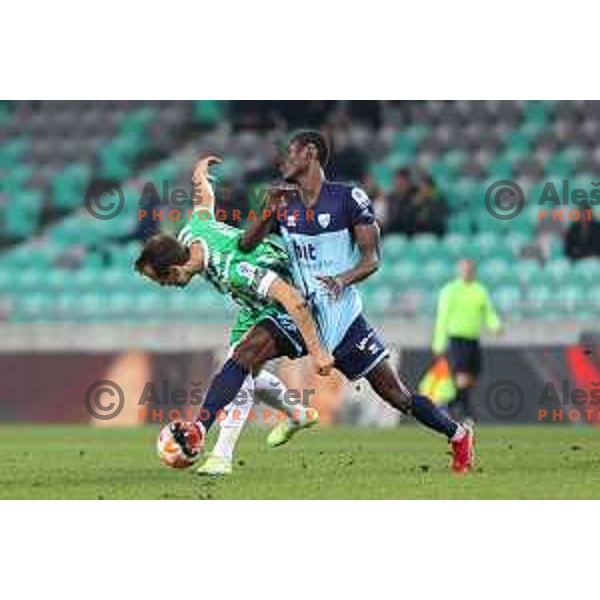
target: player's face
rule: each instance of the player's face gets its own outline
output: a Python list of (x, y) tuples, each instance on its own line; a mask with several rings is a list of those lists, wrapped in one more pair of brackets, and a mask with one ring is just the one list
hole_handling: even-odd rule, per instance
[(307, 147), (302, 146), (296, 142), (293, 142), (288, 145), (287, 151), (280, 168), (282, 176), (286, 181), (294, 181), (308, 169), (310, 163), (310, 159)]
[(461, 260), (459, 263), (459, 274), (461, 278), (467, 281), (472, 281), (475, 277), (475, 265), (473, 261), (469, 260)]
[(159, 273), (154, 270), (150, 265), (146, 265), (143, 270), (143, 274), (150, 279), (162, 286), (173, 286), (182, 287), (189, 281), (184, 276), (183, 272), (177, 267), (172, 267)]

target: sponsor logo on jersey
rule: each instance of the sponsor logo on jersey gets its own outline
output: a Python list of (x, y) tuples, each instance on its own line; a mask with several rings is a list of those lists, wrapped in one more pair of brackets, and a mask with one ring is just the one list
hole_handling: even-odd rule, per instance
[(256, 267), (247, 262), (242, 262), (237, 265), (237, 270), (240, 275), (252, 281), (256, 276)]
[(296, 218), (294, 214), (290, 214), (287, 218), (287, 227), (296, 227), (297, 223), (296, 222)]
[(322, 213), (318, 215), (317, 219), (320, 226), (324, 229), (326, 229), (329, 225), (331, 221), (331, 214), (329, 213)]
[(294, 241), (293, 244), (295, 254), (298, 259), (303, 260), (301, 259), (313, 261), (317, 260), (316, 249), (312, 243), (304, 244)]

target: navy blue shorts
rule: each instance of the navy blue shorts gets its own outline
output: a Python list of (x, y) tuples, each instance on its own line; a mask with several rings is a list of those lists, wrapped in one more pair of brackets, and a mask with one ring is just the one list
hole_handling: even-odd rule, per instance
[(300, 331), (291, 317), (286, 313), (281, 311), (277, 313), (266, 317), (260, 321), (259, 325), (269, 329), (275, 339), (278, 352), (278, 356), (285, 356), (294, 359), (304, 356), (307, 352), (302, 335)]
[(358, 379), (366, 375), (378, 364), (388, 356), (389, 352), (375, 329), (365, 320), (363, 316), (359, 315), (349, 328), (344, 337), (333, 353), (335, 360), (335, 367), (351, 381)]
[(461, 338), (450, 338), (448, 350), (447, 354), (450, 367), (453, 373), (467, 373), (477, 375), (481, 372), (482, 363), (480, 346), (478, 340), (473, 340)]
[[(366, 375), (378, 364), (388, 356), (389, 352), (375, 329), (360, 315), (352, 324), (342, 340), (333, 353), (335, 361), (334, 366), (351, 381), (358, 379)], [(274, 336), (280, 356), (285, 356), (292, 359), (299, 358), (308, 354), (301, 333), (290, 316), (282, 312), (275, 315), (271, 315), (262, 320), (259, 324), (270, 330)]]

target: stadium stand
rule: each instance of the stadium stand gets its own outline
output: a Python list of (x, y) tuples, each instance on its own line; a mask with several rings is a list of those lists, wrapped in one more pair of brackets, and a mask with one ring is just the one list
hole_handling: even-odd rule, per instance
[[(481, 278), (488, 284), (500, 310), (511, 319), (592, 319), (600, 307), (600, 257), (589, 257), (572, 263), (565, 254), (563, 240), (569, 221), (540, 226), (537, 202), (545, 181), (569, 180), (588, 189), (600, 172), (600, 102), (423, 101), (370, 103), (361, 113), (350, 103), (273, 103), (267, 114), (260, 103), (103, 101), (99, 102), (20, 102), (0, 104), (0, 319), (13, 322), (155, 322), (225, 320), (234, 312), (205, 284), (194, 282), (195, 294), (159, 289), (132, 274), (132, 261), (143, 237), (156, 228), (175, 229), (181, 224), (170, 220), (166, 209), (144, 197), (147, 182), (153, 182), (160, 194), (165, 181), (170, 189), (189, 189), (189, 170), (195, 157), (207, 150), (227, 157), (219, 172), (219, 185), (239, 192), (266, 183), (276, 176), (277, 145), (292, 125), (322, 126), (333, 140), (334, 154), (331, 171), (364, 184), (370, 176), (386, 204), (397, 169), (406, 168), (418, 178), (429, 174), (448, 207), (446, 234), (409, 235), (385, 229), (381, 271), (362, 285), (368, 313), (380, 316), (431, 320), (439, 287), (453, 275), (455, 259), (466, 255), (478, 260)], [(491, 182), (513, 179), (526, 192), (524, 212), (512, 220), (496, 220), (485, 207), (484, 197)], [(119, 215), (107, 220), (93, 218), (83, 205), (88, 186), (101, 178), (119, 182), (126, 202)], [(162, 221), (139, 221), (138, 208), (162, 209)]]

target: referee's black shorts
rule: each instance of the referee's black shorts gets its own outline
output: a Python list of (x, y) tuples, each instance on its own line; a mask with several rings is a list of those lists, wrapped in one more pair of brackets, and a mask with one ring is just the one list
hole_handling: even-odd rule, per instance
[(479, 375), (482, 367), (482, 361), (480, 345), (478, 340), (474, 340), (462, 338), (449, 338), (448, 354), (448, 359), (451, 371), (454, 373), (466, 373), (474, 375)]

